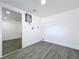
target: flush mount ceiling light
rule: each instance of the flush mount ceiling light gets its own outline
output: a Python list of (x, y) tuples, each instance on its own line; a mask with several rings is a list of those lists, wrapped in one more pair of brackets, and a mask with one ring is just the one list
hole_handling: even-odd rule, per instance
[(6, 14), (10, 14), (10, 11), (6, 11)]
[(4, 17), (4, 20), (8, 19), (6, 18), (8, 17)]
[(41, 0), (41, 4), (44, 5), (46, 4), (46, 0)]

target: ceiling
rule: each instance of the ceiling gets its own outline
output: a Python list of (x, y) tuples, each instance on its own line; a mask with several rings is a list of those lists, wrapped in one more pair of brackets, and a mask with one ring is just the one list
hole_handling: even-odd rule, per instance
[[(17, 22), (21, 22), (22, 20), (21, 20), (21, 14), (11, 10), (9, 10), (9, 9), (5, 8), (4, 7), (2, 8), (2, 15), (4, 16), (2, 17), (4, 21), (17, 21)], [(8, 13), (7, 12), (8, 11)], [(8, 14), (9, 13), (9, 14)]]
[[(79, 0), (46, 0), (47, 2), (47, 4), (45, 5), (41, 5), (40, 1), (42, 0), (0, 0), (0, 2), (3, 2), (4, 4), (4, 2), (16, 7), (24, 10), (32, 13), (40, 16), (43, 17), (49, 16), (55, 14), (66, 11), (71, 10), (75, 8), (79, 8)], [(33, 11), (33, 9), (36, 9), (36, 11)]]

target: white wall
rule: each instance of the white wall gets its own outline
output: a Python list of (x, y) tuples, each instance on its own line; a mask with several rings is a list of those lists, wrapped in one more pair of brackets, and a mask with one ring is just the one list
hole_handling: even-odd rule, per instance
[(3, 19), (3, 23), (2, 30), (3, 36), (2, 34), (3, 41), (8, 40), (16, 39), (17, 38), (21, 38), (22, 37), (21, 32), (22, 34), (22, 29), (21, 31), (22, 27), (22, 22), (21, 21), (15, 22), (17, 21), (6, 21), (8, 20), (4, 21)]
[[(22, 35), (23, 39), (23, 42), (22, 40), (23, 46), (24, 47), (25, 47), (36, 42), (41, 41), (43, 37), (42, 36), (42, 32), (40, 22), (41, 18), (37, 17), (39, 16), (32, 15), (32, 23), (30, 24), (25, 22), (25, 14), (22, 15), (23, 17), (22, 16), (23, 20), (23, 37)], [(39, 26), (39, 29), (37, 29), (37, 26)], [(32, 31), (32, 27), (34, 27), (34, 29)]]
[(45, 41), (47, 41), (53, 43), (62, 45), (73, 48), (78, 49), (79, 49), (79, 8), (69, 11), (64, 12), (59, 14), (53, 15), (43, 18), (42, 22), (44, 31), (44, 37)]
[(0, 59), (2, 56), (2, 9), (0, 5)]

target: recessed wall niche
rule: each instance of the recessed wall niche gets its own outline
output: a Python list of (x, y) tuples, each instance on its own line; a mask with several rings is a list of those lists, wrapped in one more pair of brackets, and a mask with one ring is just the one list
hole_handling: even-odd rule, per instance
[(25, 14), (25, 21), (29, 23), (29, 24), (32, 23), (32, 15), (28, 14)]

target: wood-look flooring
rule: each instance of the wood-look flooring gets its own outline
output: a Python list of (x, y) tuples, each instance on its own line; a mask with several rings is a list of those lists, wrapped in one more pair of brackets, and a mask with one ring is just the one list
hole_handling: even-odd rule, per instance
[(22, 40), (21, 38), (16, 38), (18, 39), (7, 40), (2, 42), (2, 54), (5, 55), (15, 50), (22, 48), (22, 42), (21, 44)]
[(23, 49), (19, 50), (12, 54), (1, 59), (79, 59), (79, 51), (77, 50), (65, 47), (53, 44), (46, 42), (43, 41), (39, 42), (30, 46)]

